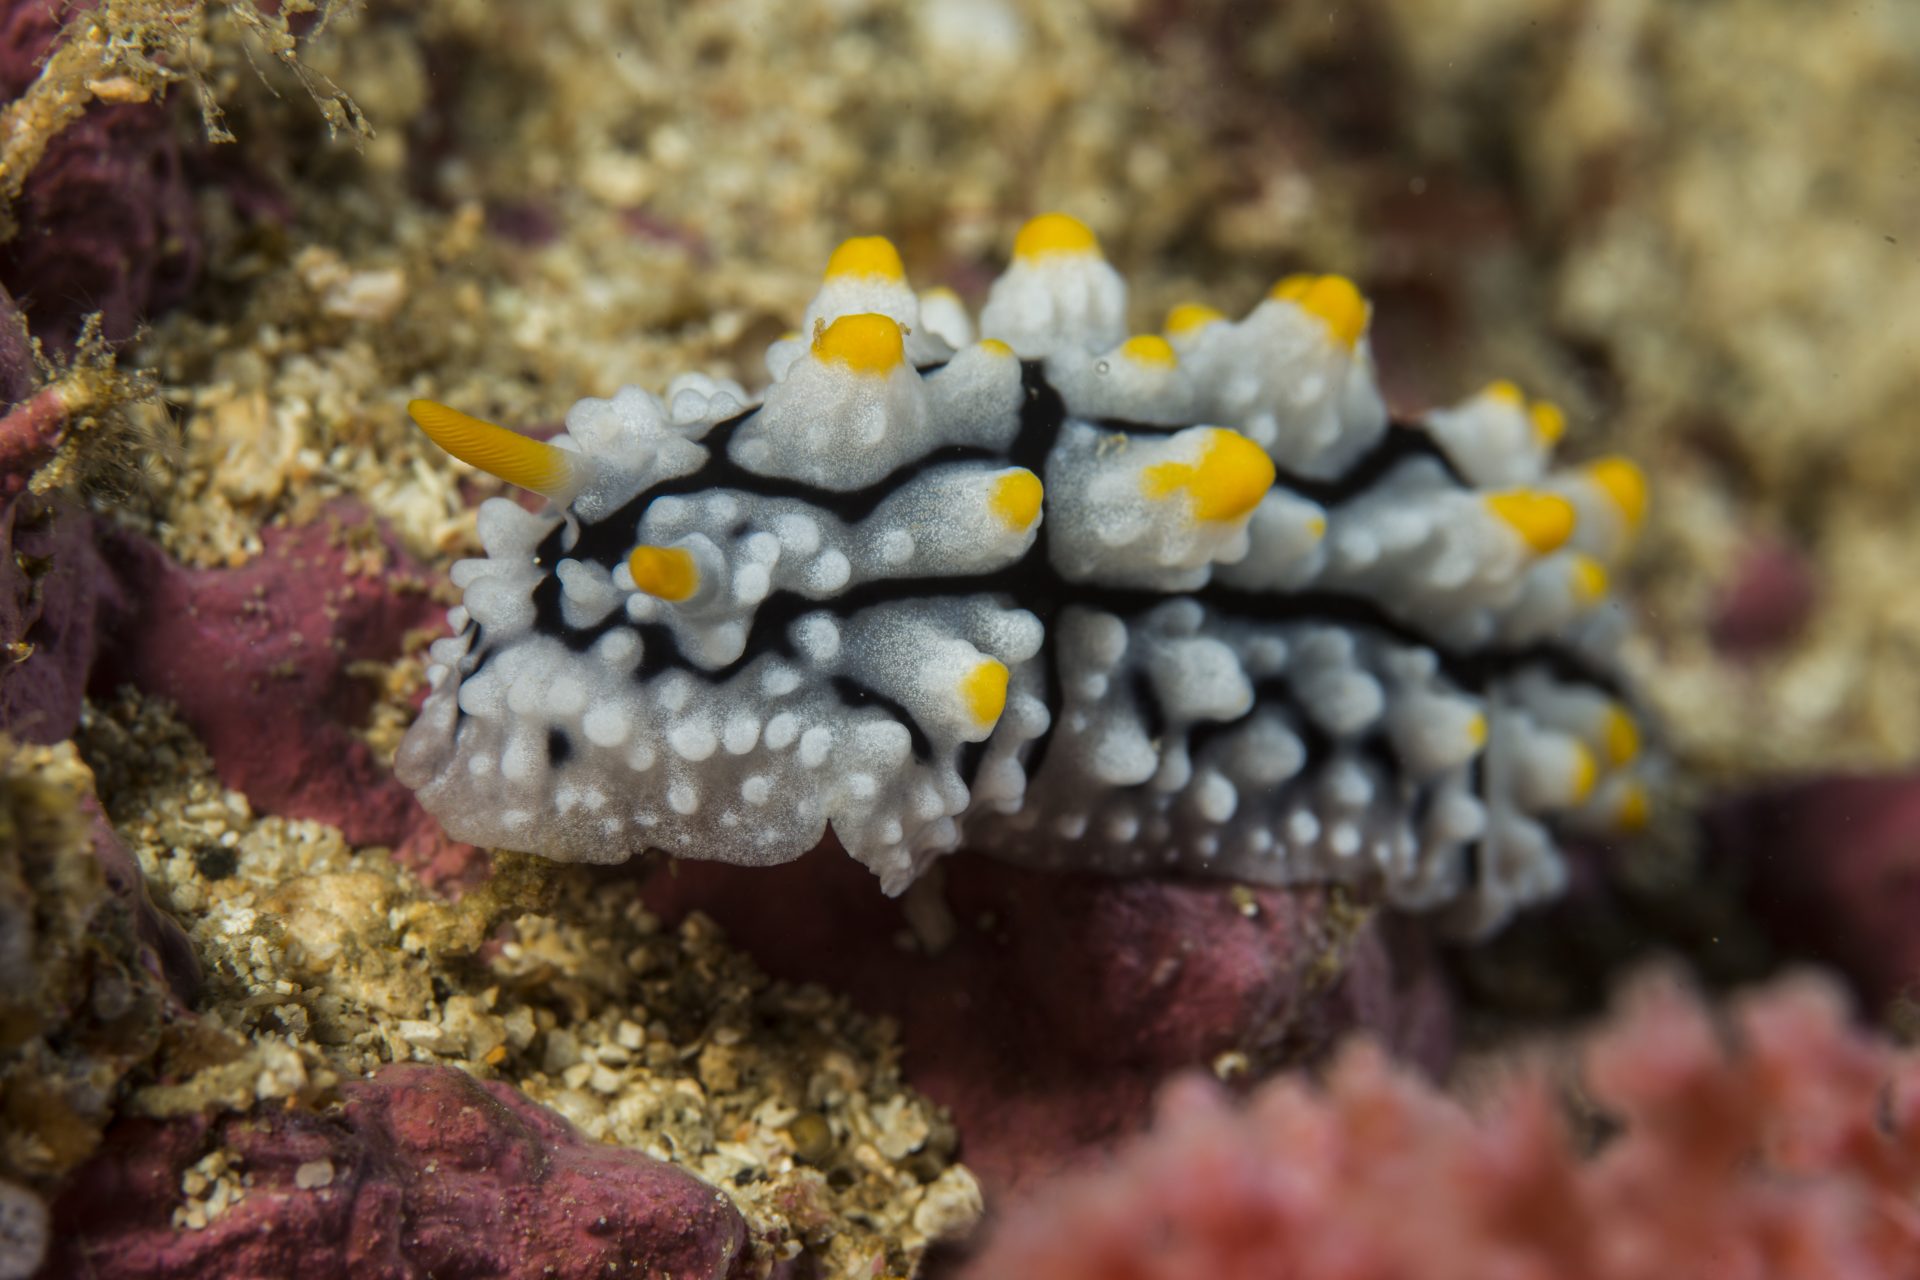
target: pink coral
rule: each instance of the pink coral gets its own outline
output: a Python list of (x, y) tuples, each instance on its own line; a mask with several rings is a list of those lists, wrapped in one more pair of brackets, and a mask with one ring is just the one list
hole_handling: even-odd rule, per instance
[(1848, 1026), (1843, 1000), (1824, 981), (1800, 977), (1737, 1003), (1725, 1032), (1670, 978), (1644, 982), (1631, 992), (1619, 1017), (1587, 1044), (1584, 1079), (1594, 1099), (1621, 1131), (1589, 1158), (1577, 1151), (1545, 1069), (1521, 1069), (1479, 1117), (1364, 1043), (1344, 1050), (1321, 1085), (1293, 1075), (1268, 1083), (1240, 1110), (1206, 1079), (1185, 1078), (1163, 1093), (1154, 1130), (1123, 1149), (1108, 1170), (1067, 1179), (1008, 1218), (967, 1275), (1116, 1280), (1391, 1280), (1642, 1280), (1789, 1277), (1795, 1280), (1874, 1280), (1920, 1276), (1920, 1061)]

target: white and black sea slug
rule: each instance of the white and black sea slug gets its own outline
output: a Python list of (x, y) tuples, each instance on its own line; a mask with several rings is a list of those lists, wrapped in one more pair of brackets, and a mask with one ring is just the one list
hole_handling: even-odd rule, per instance
[(1030, 864), (1123, 872), (1177, 869), (1264, 883), (1346, 881), (1480, 930), (1562, 887), (1566, 871), (1555, 833), (1644, 823), (1649, 769), (1616, 672), (1622, 611), (1607, 596), (1608, 572), (1644, 513), (1645, 478), (1621, 459), (1554, 466), (1561, 414), (1504, 382), (1418, 421), (1391, 421), (1374, 380), (1365, 300), (1340, 276), (1291, 276), (1240, 320), (1194, 304), (1174, 309), (1162, 334), (1129, 335), (1125, 285), (1084, 225), (1054, 213), (1028, 223), (976, 321), (951, 292), (914, 293), (889, 242), (855, 238), (837, 250), (797, 335), (772, 344), (764, 394), (699, 374), (576, 404), (550, 444), (417, 400), (412, 416), (448, 452), (550, 500), (541, 515), (496, 498), (478, 516), (486, 556), (453, 567), (464, 601), (431, 651), (430, 694), (398, 757), (398, 772), (455, 838), (575, 861), (617, 862), (643, 850), (761, 865), (800, 857), (831, 828), (892, 894), (962, 844)]

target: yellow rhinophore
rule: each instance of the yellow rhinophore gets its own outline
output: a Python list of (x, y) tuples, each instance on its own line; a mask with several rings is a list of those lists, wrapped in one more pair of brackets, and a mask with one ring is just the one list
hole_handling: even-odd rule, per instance
[(825, 274), (827, 279), (868, 278), (897, 282), (905, 279), (904, 267), (898, 251), (887, 238), (879, 236), (852, 237), (842, 243), (831, 256)]
[(1155, 335), (1137, 335), (1126, 340), (1119, 349), (1122, 355), (1140, 364), (1169, 369), (1177, 367), (1179, 359), (1172, 346), (1162, 337)]
[(1269, 298), (1293, 303), (1309, 314), (1321, 320), (1335, 341), (1350, 350), (1356, 347), (1367, 328), (1371, 308), (1352, 281), (1340, 275), (1294, 275), (1282, 279), (1270, 289)]
[(1576, 601), (1583, 606), (1589, 606), (1597, 603), (1605, 597), (1610, 585), (1608, 572), (1604, 566), (1592, 556), (1581, 553), (1571, 553), (1571, 580)]
[(888, 374), (904, 361), (904, 343), (900, 325), (888, 316), (870, 313), (844, 315), (818, 331), (812, 345), (813, 354), (823, 361), (841, 364), (857, 374), (875, 376)]
[(1630, 526), (1638, 526), (1644, 518), (1648, 502), (1648, 486), (1645, 474), (1638, 465), (1623, 457), (1611, 456), (1590, 463), (1586, 469), (1587, 477), (1608, 496)]
[(1196, 331), (1213, 322), (1225, 320), (1225, 315), (1215, 308), (1195, 302), (1177, 304), (1168, 313), (1163, 326), (1164, 332), (1172, 336), (1181, 337)]
[(1041, 512), (1044, 493), (1041, 480), (1031, 470), (1017, 469), (1001, 475), (994, 483), (989, 496), (989, 507), (1012, 531), (1023, 532), (1032, 527)]
[(1576, 514), (1572, 503), (1560, 496), (1535, 490), (1515, 490), (1488, 495), (1484, 500), (1491, 513), (1512, 528), (1535, 552), (1543, 554), (1553, 551), (1565, 543), (1575, 528)]
[(1182, 489), (1191, 494), (1195, 518), (1205, 521), (1232, 521), (1253, 510), (1275, 482), (1275, 467), (1265, 451), (1242, 435), (1223, 428), (1210, 429), (1198, 463), (1166, 462), (1147, 467), (1142, 474), (1142, 489), (1149, 498), (1165, 498)]
[(578, 455), (471, 416), (436, 402), (416, 398), (407, 405), (409, 416), (440, 448), (462, 461), (514, 485), (563, 503), (573, 498), (581, 477)]
[(1618, 768), (1634, 759), (1640, 753), (1641, 745), (1638, 726), (1628, 711), (1616, 703), (1608, 707), (1602, 730), (1602, 738), (1608, 766)]
[(699, 589), (700, 575), (692, 554), (684, 548), (640, 545), (629, 554), (628, 566), (637, 590), (668, 602), (679, 602), (691, 598)]
[(1035, 217), (1022, 227), (1014, 243), (1013, 256), (1016, 260), (1029, 261), (1051, 255), (1100, 255), (1101, 250), (1097, 239), (1089, 228), (1077, 219), (1063, 213), (1049, 213)]
[(961, 680), (960, 691), (969, 712), (978, 724), (989, 726), (995, 725), (1004, 711), (1009, 680), (1009, 670), (1005, 664), (995, 659), (985, 658)]

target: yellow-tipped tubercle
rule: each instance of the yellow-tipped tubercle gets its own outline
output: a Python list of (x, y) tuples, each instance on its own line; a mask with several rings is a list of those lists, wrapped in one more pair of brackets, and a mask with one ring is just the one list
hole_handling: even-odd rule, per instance
[(1339, 275), (1295, 275), (1284, 278), (1273, 287), (1269, 296), (1275, 300), (1293, 303), (1322, 322), (1334, 340), (1349, 350), (1354, 349), (1367, 329), (1371, 308), (1352, 281)]
[(1634, 463), (1622, 457), (1615, 456), (1600, 459), (1588, 465), (1586, 474), (1610, 499), (1630, 526), (1638, 526), (1644, 519), (1648, 503), (1648, 483), (1644, 472)]
[(1047, 213), (1034, 218), (1024, 225), (1015, 240), (1013, 255), (1015, 259), (1028, 261), (1053, 255), (1100, 255), (1099, 242), (1090, 229), (1077, 219), (1063, 213)]
[(1485, 746), (1488, 736), (1489, 728), (1487, 716), (1484, 712), (1475, 711), (1468, 724), (1468, 735), (1473, 747), (1477, 750)]
[(1571, 580), (1576, 600), (1580, 604), (1589, 606), (1597, 603), (1606, 596), (1610, 583), (1607, 569), (1594, 557), (1580, 553), (1571, 553)]
[(1221, 427), (1210, 430), (1198, 463), (1164, 462), (1147, 467), (1142, 474), (1142, 489), (1150, 498), (1165, 498), (1182, 489), (1191, 494), (1194, 516), (1201, 521), (1232, 521), (1248, 515), (1273, 486), (1276, 469), (1266, 452), (1246, 437)]
[(858, 374), (876, 376), (888, 374), (904, 362), (904, 342), (900, 325), (888, 316), (869, 313), (843, 315), (819, 331), (812, 344), (813, 354), (823, 361), (839, 364)]
[(1550, 447), (1556, 444), (1564, 437), (1566, 429), (1566, 416), (1559, 406), (1549, 401), (1540, 400), (1533, 403), (1528, 410), (1528, 416), (1537, 442), (1543, 447)]
[(414, 399), (407, 406), (410, 417), (440, 448), (458, 459), (514, 485), (564, 503), (572, 497), (580, 479), (579, 459), (565, 450), (471, 416), (434, 401)]
[(1541, 399), (1530, 404), (1520, 387), (1509, 379), (1497, 379), (1483, 388), (1481, 394), (1505, 406), (1522, 411), (1526, 414), (1537, 442), (1542, 448), (1548, 448), (1558, 443), (1566, 431), (1566, 416), (1557, 404)]
[(1227, 319), (1218, 309), (1199, 303), (1189, 302), (1176, 305), (1169, 312), (1164, 323), (1164, 331), (1171, 336), (1180, 337), (1195, 332), (1209, 324)]
[(960, 691), (969, 712), (978, 724), (990, 726), (996, 723), (1004, 711), (1010, 672), (1004, 663), (988, 657), (982, 660), (962, 679)]
[(1598, 766), (1592, 751), (1583, 743), (1575, 742), (1575, 751), (1573, 787), (1573, 803), (1578, 804), (1584, 803), (1592, 794), (1598, 775)]
[(1615, 820), (1617, 827), (1624, 832), (1639, 832), (1648, 825), (1651, 815), (1651, 801), (1645, 786), (1637, 781), (1628, 784), (1620, 794)]
[(1042, 509), (1044, 494), (1042, 482), (1033, 472), (1025, 469), (1017, 469), (1001, 475), (994, 483), (989, 496), (989, 507), (1012, 531), (1023, 532), (1032, 527)]
[(1609, 707), (1602, 728), (1602, 737), (1605, 754), (1610, 767), (1617, 768), (1628, 763), (1638, 756), (1641, 748), (1639, 729), (1631, 714), (1624, 708), (1616, 704)]
[(1509, 379), (1496, 379), (1484, 388), (1482, 394), (1513, 408), (1523, 408), (1525, 404), (1525, 397), (1520, 387)]
[(698, 591), (700, 580), (698, 568), (691, 553), (683, 548), (640, 545), (632, 551), (628, 559), (629, 570), (639, 591), (669, 602), (679, 602), (689, 599)]
[(1485, 499), (1488, 509), (1517, 533), (1535, 553), (1545, 554), (1562, 546), (1574, 531), (1576, 514), (1572, 503), (1560, 496), (1535, 490), (1517, 490), (1489, 495)]
[(887, 239), (879, 235), (846, 239), (832, 254), (825, 273), (827, 279), (866, 278), (895, 282), (905, 281), (904, 266), (896, 247)]
[(1178, 366), (1178, 357), (1173, 348), (1164, 338), (1156, 335), (1137, 335), (1124, 342), (1120, 349), (1122, 355), (1136, 363), (1170, 370)]

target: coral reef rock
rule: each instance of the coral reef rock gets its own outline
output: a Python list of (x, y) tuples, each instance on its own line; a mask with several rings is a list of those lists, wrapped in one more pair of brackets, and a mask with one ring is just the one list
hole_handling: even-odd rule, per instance
[[(100, 312), (103, 332), (113, 342), (129, 338), (146, 318), (183, 298), (198, 271), (201, 250), (197, 216), (170, 110), (132, 84), (107, 78), (85, 85), (85, 93), (107, 98), (123, 90), (135, 100), (95, 101), (46, 141), (8, 212), (17, 229), (0, 246), (0, 278), (32, 319), (36, 334), (56, 348), (68, 347), (80, 334), (88, 313)], [(0, 10), (0, 100), (14, 104), (34, 84), (67, 25), (87, 6), (48, 0), (17, 0)], [(12, 122), (22, 133), (43, 122), (31, 119)]]
[(621, 1274), (712, 1280), (746, 1275), (746, 1226), (727, 1198), (680, 1170), (643, 1154), (585, 1140), (567, 1122), (505, 1085), (480, 1083), (452, 1068), (398, 1063), (342, 1088), (343, 1105), (326, 1115), (294, 1111), (244, 1118), (125, 1121), (112, 1132), (106, 1152), (76, 1178), (55, 1207), (52, 1274), (132, 1277), (366, 1277), (372, 1280), (540, 1275), (565, 1280)]
[[(646, 899), (669, 919), (694, 909), (707, 912), (777, 977), (824, 983), (900, 1020), (907, 1070), (917, 1087), (953, 1110), (968, 1161), (991, 1194), (1012, 1189), (1140, 1125), (1155, 1086), (1173, 1070), (1204, 1065), (1229, 1075), (1266, 1069), (1325, 1051), (1342, 1031), (1362, 1026), (1412, 1060), (1438, 1071), (1451, 1053), (1451, 1019), (1442, 981), (1414, 927), (1330, 890), (1252, 890), (1197, 882), (1041, 873), (966, 855), (950, 863), (940, 898), (921, 891), (902, 904), (882, 898), (857, 866), (824, 849), (786, 867), (746, 869), (685, 862), (647, 882)], [(914, 935), (944, 943), (931, 955)]]
[(1920, 850), (1920, 774), (1815, 778), (1785, 783), (1729, 799), (1709, 814), (1709, 824), (1719, 854), (1748, 880), (1757, 913), (1780, 943), (1839, 966), (1876, 1005), (1913, 992), (1920, 979)]
[(413, 563), (354, 506), (335, 506), (307, 525), (265, 531), (263, 554), (234, 568), (184, 569), (143, 539), (115, 532), (105, 546), (118, 574), (138, 592), (132, 615), (103, 666), (103, 683), (127, 683), (171, 701), (209, 750), (224, 782), (263, 811), (335, 824), (352, 843), (391, 845), (431, 880), (468, 871), (474, 850), (448, 842), (379, 760), (360, 730), (379, 698), (380, 686), (361, 665), (397, 659), (409, 631), (438, 624), (439, 613)]
[(97, 812), (90, 773), (69, 744), (30, 747), (0, 737), (0, 1111), (7, 1119), (0, 1151), (0, 1177), (47, 1186), (89, 1156), (109, 1120), (116, 1089), (127, 1075), (156, 1053), (169, 1026), (186, 1016), (183, 1005), (199, 975), (180, 929), (149, 902), (133, 859)]

